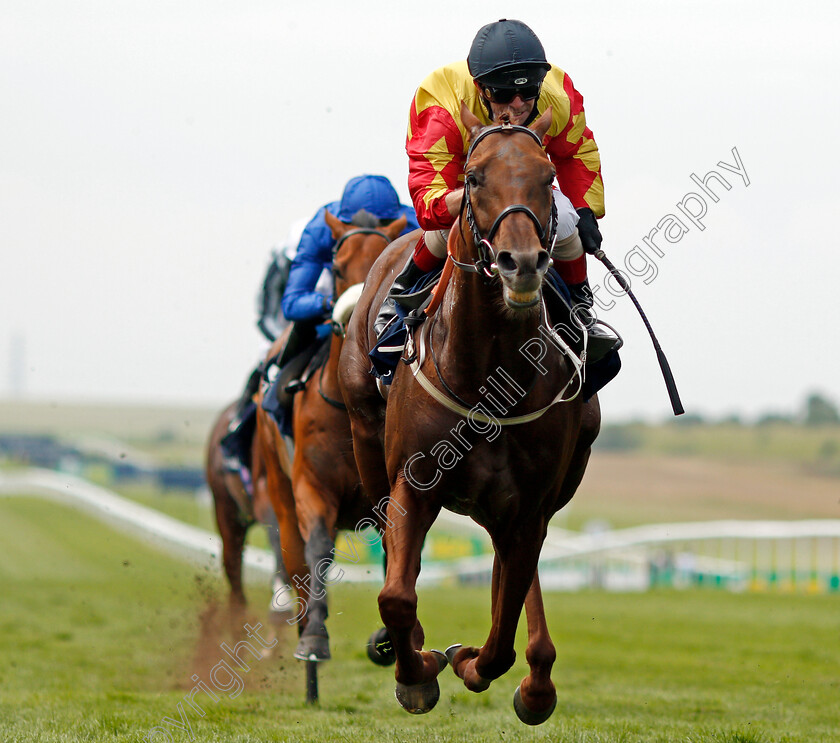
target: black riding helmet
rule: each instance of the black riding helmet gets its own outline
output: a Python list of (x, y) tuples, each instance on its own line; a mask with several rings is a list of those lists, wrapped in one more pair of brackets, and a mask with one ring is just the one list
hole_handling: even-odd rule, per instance
[(516, 20), (500, 19), (481, 28), (473, 40), (467, 60), (470, 73), (475, 80), (484, 85), (499, 88), (513, 88), (541, 83), (551, 66), (546, 59), (544, 49), (536, 34), (525, 24)]

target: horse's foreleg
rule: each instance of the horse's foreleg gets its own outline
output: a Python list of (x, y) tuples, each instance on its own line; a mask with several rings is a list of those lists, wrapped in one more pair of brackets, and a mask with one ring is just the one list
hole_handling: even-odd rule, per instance
[[(480, 653), (480, 648), (455, 644), (446, 649), (446, 655), (456, 675), (464, 680), (467, 687), (474, 692), (481, 692), (488, 688), (492, 680), (480, 677), (474, 670), (474, 663), (468, 671), (469, 661), (474, 661)], [(491, 616), (495, 616), (499, 591), (501, 568), (498, 552), (494, 556), (491, 580)]]
[(290, 579), (285, 565), (283, 559), (279, 528), (274, 511), (267, 512), (267, 520), (263, 523), (268, 541), (273, 554), (275, 558), (275, 582), (282, 584), (290, 584)]
[(254, 509), (256, 517), (264, 526), (270, 546), (275, 558), (275, 571), (271, 581), (272, 591), (272, 599), (269, 606), (269, 611), (273, 621), (283, 621), (292, 609), (291, 595), (292, 591), (290, 578), (284, 562), (278, 521), (267, 494), (267, 481), (264, 471), (257, 478), (255, 474), (254, 485), (255, 492)]
[(395, 676), (397, 683), (396, 696), (404, 708), (413, 713), (429, 712), (439, 700), (439, 686), (436, 678), (446, 663), (446, 657), (438, 651), (424, 652), (416, 644), (422, 635), (417, 618), (416, 581), (420, 571), (422, 545), (426, 535), (439, 511), (439, 507), (430, 505), (427, 500), (417, 498), (405, 480), (399, 479), (391, 495), (387, 511), (387, 522), (384, 538), (385, 547), (388, 556), (385, 582), (378, 599), (381, 616), (392, 641), (397, 659)]
[(501, 571), (501, 567), (498, 554), (494, 554), (494, 558), (491, 582), (491, 616), (495, 613), (499, 588)]
[(497, 542), (494, 569), (494, 595), (491, 630), (485, 643), (480, 649), (465, 647), (451, 653), (451, 661), (456, 675), (463, 679), (468, 689), (479, 692), (489, 687), (490, 683), (508, 670), (515, 662), (514, 640), (518, 622), (526, 596), (534, 578), (542, 540), (534, 528), (517, 526), (510, 527), (510, 531), (522, 536), (511, 544)]
[(514, 708), (520, 720), (531, 725), (542, 724), (552, 713), (556, 704), (556, 690), (550, 676), (552, 667), (556, 658), (556, 650), (549, 636), (539, 582), (539, 577), (537, 572), (525, 600), (528, 634), (528, 644), (526, 652), (526, 659), (530, 668), (530, 675), (523, 680), (514, 696)]
[(246, 600), (243, 589), (242, 580), (242, 557), (246, 535), (248, 527), (241, 521), (238, 507), (231, 497), (225, 491), (214, 494), (215, 504), (215, 517), (222, 540), (222, 560), (224, 568), (230, 587), (229, 603), (231, 615), (239, 616), (246, 606)]
[[(304, 554), (304, 543), (298, 527), (298, 522), (290, 482), (279, 466), (271, 430), (269, 426), (273, 425), (259, 418), (258, 439), (265, 464), (266, 492), (277, 519), (282, 550), (282, 556), (286, 574), (291, 583), (298, 587), (298, 597), (292, 596), (292, 589), (285, 583), (273, 594), (271, 604), (273, 611), (292, 614), (286, 621), (290, 624), (306, 623), (306, 598), (299, 587), (307, 583), (308, 575)], [(278, 432), (277, 437), (281, 445), (283, 445)]]
[[(335, 546), (333, 537), (336, 513), (314, 513), (307, 517), (302, 525), (305, 536), (305, 556), (309, 571), (309, 580), (305, 590), (307, 594), (307, 623), (294, 654), (300, 660), (324, 661), (330, 659), (329, 640), (326, 624), (328, 613), (326, 586), (331, 582), (328, 573), (332, 566)], [(304, 480), (296, 483), (295, 489), (296, 499), (302, 503), (319, 503), (322, 499), (310, 483)]]

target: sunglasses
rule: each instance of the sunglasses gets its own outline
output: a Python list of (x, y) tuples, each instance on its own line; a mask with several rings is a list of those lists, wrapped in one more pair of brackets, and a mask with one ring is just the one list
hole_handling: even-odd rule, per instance
[(529, 101), (535, 99), (539, 96), (541, 88), (541, 82), (535, 84), (512, 88), (501, 88), (489, 86), (481, 86), (490, 102), (501, 104), (508, 104), (512, 102), (517, 95), (524, 101)]

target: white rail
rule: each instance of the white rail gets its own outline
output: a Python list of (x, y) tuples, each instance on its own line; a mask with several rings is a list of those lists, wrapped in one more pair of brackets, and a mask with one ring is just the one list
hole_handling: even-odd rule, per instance
[[(742, 582), (760, 572), (786, 575), (795, 582), (810, 574), (828, 576), (832, 590), (840, 590), (840, 519), (828, 520), (776, 521), (723, 521), (657, 524), (585, 535), (550, 526), (541, 557), (541, 574), (555, 575), (587, 560), (600, 571), (604, 565), (619, 564), (636, 571), (635, 585), (639, 587), (641, 576), (653, 563), (651, 556), (663, 551), (676, 556), (675, 570), (691, 560), (678, 558), (690, 555), (698, 568), (739, 577)], [(219, 535), (181, 522), (72, 475), (39, 469), (0, 472), (0, 495), (37, 495), (78, 507), (117, 528), (154, 543), (202, 565), (218, 567), (222, 546)], [(451, 561), (424, 563), (421, 579), (425, 584), (454, 579), (487, 579), (492, 569), (492, 555), (488, 554)], [(270, 551), (247, 546), (243, 558), (246, 568), (263, 575), (274, 574), (274, 557)], [(354, 582), (380, 582), (382, 577), (382, 566), (341, 563), (342, 579)], [(485, 534), (484, 530), (467, 518), (444, 512), (439, 519), (439, 528), (448, 531)], [(716, 554), (703, 554), (702, 543), (718, 548)]]
[[(221, 538), (216, 534), (190, 525), (120, 496), (104, 488), (69, 474), (40, 469), (29, 469), (18, 471), (0, 473), (0, 495), (35, 495), (79, 508), (114, 527), (162, 547), (173, 553), (203, 566), (219, 567), (222, 548)], [(268, 550), (246, 546), (243, 557), (245, 567), (265, 576), (272, 576), (275, 571), (274, 555)], [(345, 571), (349, 580), (372, 579), (361, 566), (348, 566)], [(381, 570), (375, 577), (380, 578)]]

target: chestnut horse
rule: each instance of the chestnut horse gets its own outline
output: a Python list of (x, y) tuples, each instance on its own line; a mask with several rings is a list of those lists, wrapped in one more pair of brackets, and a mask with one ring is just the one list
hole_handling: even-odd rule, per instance
[[(472, 142), (465, 167), (465, 190), (459, 221), (450, 231), (448, 264), (424, 324), (412, 332), (385, 403), (370, 372), (369, 352), (374, 342), (373, 323), (390, 283), (387, 278), (403, 267), (412, 245), (404, 239), (394, 244), (374, 267), (350, 323), (341, 359), (340, 382), (350, 414), (357, 462), (366, 492), (376, 502), (389, 496), (384, 543), (387, 558), (386, 579), (378, 598), (380, 613), (396, 651), (396, 697), (412, 713), (429, 712), (439, 699), (437, 676), (449, 661), (468, 689), (479, 693), (512, 667), (515, 659), (514, 638), (523, 603), (527, 614), (529, 673), (513, 695), (516, 714), (526, 724), (538, 724), (550, 717), (557, 700), (550, 673), (556, 654), (547, 629), (536, 566), (551, 517), (570, 500), (581, 480), (601, 422), (596, 398), (585, 404), (578, 393), (582, 383), (580, 362), (550, 328), (541, 291), (556, 225), (551, 188), (555, 171), (540, 145), (552, 120), (549, 110), (528, 129), (508, 123), (484, 128), (464, 105), (460, 113)], [(468, 515), (489, 532), (495, 551), (491, 588), (492, 627), (482, 647), (452, 646), (445, 652), (422, 650), (424, 635), (418, 620), (416, 586), (425, 536), (442, 508)]]
[[(285, 564), (297, 593), (293, 621), (303, 628), (294, 654), (299, 660), (322, 661), (330, 658), (329, 641), (325, 621), (327, 617), (326, 586), (341, 579), (339, 569), (330, 577), (337, 530), (377, 525), (380, 521), (363, 493), (353, 453), (349, 419), (338, 384), (338, 368), (345, 322), (355, 301), (346, 303), (350, 297), (356, 298), (371, 266), (384, 249), (406, 226), (405, 216), (382, 228), (363, 228), (344, 224), (327, 212), (326, 220), (336, 241), (333, 269), (337, 302), (327, 362), (294, 397), (292, 420), (294, 455), (290, 458), (286, 443), (274, 420), (258, 405), (257, 439), (265, 461), (269, 495), (279, 522)], [(268, 353), (276, 354), (282, 346), (281, 338)]]
[[(252, 482), (253, 498), (249, 494), (240, 476), (227, 470), (224, 465), (220, 442), (227, 432), (238, 403), (234, 401), (221, 412), (212, 427), (206, 450), (205, 469), (206, 480), (214, 500), (214, 514), (223, 545), (222, 562), (230, 588), (229, 601), (230, 618), (234, 632), (242, 632), (246, 600), (242, 584), (242, 558), (247, 532), (254, 523), (259, 522), (265, 527), (275, 560), (275, 572), (272, 582), (273, 595), (282, 592), (289, 579), (282, 558), (277, 521), (266, 492), (265, 469), (257, 447), (253, 447), (250, 468)], [(282, 607), (273, 599), (269, 609), (274, 619), (284, 618), (290, 606)]]

